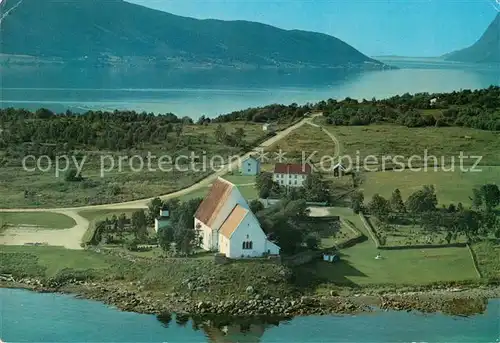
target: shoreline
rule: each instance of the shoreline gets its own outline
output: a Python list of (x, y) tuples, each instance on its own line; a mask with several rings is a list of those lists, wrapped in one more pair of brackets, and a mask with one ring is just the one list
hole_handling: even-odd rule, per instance
[(500, 299), (500, 286), (458, 287), (436, 287), (426, 290), (415, 287), (413, 291), (406, 288), (401, 291), (382, 291), (376, 288), (350, 289), (347, 294), (340, 295), (333, 291), (328, 295), (300, 295), (281, 298), (251, 294), (247, 297), (224, 299), (202, 300), (186, 294), (172, 293), (156, 293), (127, 288), (123, 284), (100, 282), (88, 282), (76, 281), (63, 285), (43, 285), (40, 280), (29, 278), (18, 280), (7, 280), (4, 275), (0, 280), (0, 288), (20, 289), (42, 293), (48, 293), (72, 295), (77, 299), (94, 300), (115, 308), (121, 311), (155, 315), (162, 315), (166, 313), (174, 313), (186, 316), (212, 316), (255, 317), (270, 316), (289, 317), (319, 315), (339, 315), (365, 313), (377, 311), (401, 311), (427, 313), (440, 313), (453, 316), (469, 316), (483, 313), (486, 309), (489, 300)]

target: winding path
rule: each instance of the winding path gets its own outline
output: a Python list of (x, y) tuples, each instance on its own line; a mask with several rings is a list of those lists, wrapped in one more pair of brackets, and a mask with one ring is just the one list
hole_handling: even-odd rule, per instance
[[(69, 249), (81, 249), (80, 245), (81, 239), (87, 229), (89, 224), (88, 220), (81, 216), (78, 212), (92, 210), (107, 210), (136, 209), (147, 208), (149, 202), (156, 197), (118, 203), (98, 205), (92, 205), (79, 207), (59, 208), (0, 209), (0, 212), (42, 212), (57, 213), (65, 215), (74, 219), (77, 224), (73, 228), (62, 230), (50, 230), (18, 228), (10, 229), (6, 230), (0, 237), (0, 244), (18, 245), (28, 243), (45, 242), (50, 245), (63, 246)], [(183, 189), (167, 194), (159, 196), (162, 200), (180, 197), (205, 187), (209, 187), (217, 178), (232, 170), (236, 170), (239, 168), (238, 161), (234, 161), (212, 174), (192, 185)], [(323, 115), (321, 113), (315, 113), (311, 117), (305, 118), (293, 125), (279, 132), (274, 136), (265, 141), (251, 151), (243, 155), (240, 159), (244, 159), (257, 151), (268, 147), (287, 136), (293, 131), (301, 127), (306, 123), (318, 127), (320, 126), (311, 122), (315, 117)], [(332, 139), (337, 144), (337, 140), (329, 132), (322, 128)]]

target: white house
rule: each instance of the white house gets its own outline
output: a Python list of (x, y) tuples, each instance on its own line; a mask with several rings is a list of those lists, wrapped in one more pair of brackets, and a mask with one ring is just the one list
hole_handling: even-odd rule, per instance
[(435, 106), (437, 102), (438, 99), (436, 98), (432, 98), (434, 99), (431, 99), (429, 103), (431, 107), (432, 106)]
[(159, 217), (155, 218), (155, 232), (159, 233), (158, 232), (159, 230), (167, 226), (169, 222), (170, 214), (169, 210), (167, 208), (163, 208), (161, 209), (160, 210)]
[(251, 156), (250, 156), (241, 163), (241, 165), (240, 170), (242, 175), (253, 176), (260, 174), (260, 161), (255, 158)]
[(312, 170), (311, 166), (308, 164), (289, 164), (279, 163), (275, 165), (273, 176), (273, 180), (281, 186), (292, 187), (299, 187), (303, 186), (304, 181), (306, 180), (307, 176), (311, 174)]
[(204, 199), (195, 213), (194, 224), (196, 228), (201, 236), (202, 248), (208, 251), (216, 251), (224, 254), (230, 258), (253, 257), (261, 256), (266, 253), (272, 255), (279, 254), (280, 248), (275, 244), (268, 240), (257, 219), (254, 214), (250, 211), (248, 204), (235, 185), (219, 177), (213, 184), (208, 194)]

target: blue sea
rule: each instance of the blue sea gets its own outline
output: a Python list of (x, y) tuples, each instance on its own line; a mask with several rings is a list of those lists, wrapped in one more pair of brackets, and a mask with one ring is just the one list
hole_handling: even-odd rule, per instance
[(156, 316), (122, 312), (97, 302), (78, 299), (68, 295), (40, 294), (23, 290), (7, 289), (0, 289), (0, 336), (4, 342), (185, 342), (264, 342), (272, 343), (313, 342), (365, 342), (380, 343), (385, 342), (494, 343), (500, 342), (500, 300), (490, 300), (486, 313), (470, 317), (457, 317), (438, 314), (430, 314), (384, 311), (357, 315), (296, 317), (292, 319), (271, 324), (255, 323), (243, 326), (229, 323), (222, 327), (214, 327), (207, 325), (194, 325), (192, 321), (178, 323), (174, 317), (171, 321), (159, 321)]

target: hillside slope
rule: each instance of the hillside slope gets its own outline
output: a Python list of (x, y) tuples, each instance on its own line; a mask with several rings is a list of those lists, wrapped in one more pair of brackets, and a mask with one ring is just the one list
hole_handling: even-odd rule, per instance
[(2, 20), (0, 31), (2, 53), (10, 55), (25, 55), (69, 61), (105, 61), (109, 63), (122, 63), (141, 61), (145, 63), (173, 63), (186, 65), (190, 63), (214, 65), (301, 66), (332, 67), (361, 64), (383, 66), (380, 62), (373, 60), (337, 38), (324, 34), (294, 30), (284, 30), (260, 23), (241, 21), (202, 20), (178, 16), (118, 0), (4, 0), (1, 6), (2, 14), (15, 5), (19, 5)]
[(499, 13), (478, 41), (470, 47), (450, 53), (444, 56), (446, 60), (463, 62), (478, 63), (500, 63), (500, 13)]

